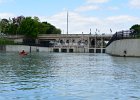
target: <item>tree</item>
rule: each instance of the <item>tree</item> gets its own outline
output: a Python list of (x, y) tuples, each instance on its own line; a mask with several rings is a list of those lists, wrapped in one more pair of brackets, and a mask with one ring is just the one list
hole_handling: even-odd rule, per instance
[(46, 22), (42, 22), (42, 24), (44, 24), (46, 29), (46, 33), (44, 34), (61, 34), (61, 30), (56, 28), (55, 26), (51, 25), (51, 24)]
[(56, 28), (53, 30), (53, 34), (61, 34), (61, 30)]
[(30, 17), (27, 17), (23, 20), (22, 21), (19, 28), (18, 29), (18, 33), (24, 35), (29, 38), (36, 38), (37, 37), (39, 33), (38, 28), (38, 24), (39, 26), (38, 22)]
[(136, 24), (137, 25), (133, 25), (130, 29), (130, 30), (134, 30), (135, 35), (140, 35), (140, 25)]
[(18, 26), (19, 25), (12, 23), (8, 25), (8, 28), (7, 32), (12, 35), (16, 35), (17, 33)]
[(19, 17), (15, 17), (11, 19), (9, 17), (9, 21), (8, 19), (2, 19), (0, 22), (0, 32), (4, 33), (8, 34), (6, 33), (14, 35), (16, 34), (21, 35), (19, 34), (24, 35), (29, 38), (35, 38), (39, 35), (37, 34), (61, 34), (61, 30), (56, 28), (55, 26), (47, 22), (40, 22), (39, 18), (35, 16), (34, 18), (30, 17), (26, 17), (26, 18), (23, 16), (17, 16)]
[(8, 29), (9, 21), (7, 19), (2, 19), (0, 22), (0, 26), (2, 34), (3, 33), (7, 33)]
[(40, 21), (38, 17), (36, 16), (34, 16), (34, 20), (38, 21), (39, 22)]
[(43, 23), (40, 22), (39, 25), (38, 29), (39, 27), (39, 34), (46, 34), (47, 26), (47, 24)]

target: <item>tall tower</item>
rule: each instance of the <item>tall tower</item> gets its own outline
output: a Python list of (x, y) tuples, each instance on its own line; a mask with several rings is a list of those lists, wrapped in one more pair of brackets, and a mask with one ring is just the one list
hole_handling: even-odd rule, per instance
[(68, 10), (67, 12), (67, 35), (68, 33)]

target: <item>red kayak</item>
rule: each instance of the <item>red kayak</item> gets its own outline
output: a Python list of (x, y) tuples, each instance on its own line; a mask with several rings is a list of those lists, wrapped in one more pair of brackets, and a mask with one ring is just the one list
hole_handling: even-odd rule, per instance
[(29, 53), (21, 53), (20, 51), (19, 55), (27, 55)]
[(23, 51), (20, 52), (19, 55), (24, 55), (22, 56), (29, 54), (23, 50)]

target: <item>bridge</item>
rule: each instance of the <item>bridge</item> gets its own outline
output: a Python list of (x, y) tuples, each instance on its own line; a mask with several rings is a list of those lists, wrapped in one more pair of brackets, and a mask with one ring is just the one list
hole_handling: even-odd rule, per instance
[(42, 46), (47, 46), (53, 48), (53, 52), (74, 52), (89, 53), (87, 52), (94, 53), (105, 53), (105, 49), (107, 42), (111, 39), (112, 35), (113, 34), (56, 34), (58, 35), (54, 34), (56, 35), (39, 35), (38, 38), (38, 44), (40, 44)]
[[(35, 45), (36, 43), (38, 47), (46, 47), (50, 49), (50, 52), (73, 52), (77, 53), (75, 52), (84, 53), (105, 53), (105, 51), (106, 45), (111, 38), (112, 36), (112, 34), (42, 34), (40, 35), (39, 35), (35, 41)], [(12, 39), (16, 42), (23, 42), (24, 38), (24, 36), (18, 36), (20, 35), (16, 36), (18, 35), (14, 36), (7, 36), (7, 38)]]

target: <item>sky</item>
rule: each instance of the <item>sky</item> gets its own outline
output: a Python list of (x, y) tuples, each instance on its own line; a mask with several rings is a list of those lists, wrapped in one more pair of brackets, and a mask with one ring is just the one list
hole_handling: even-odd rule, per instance
[(103, 33), (108, 34), (112, 34), (116, 32), (116, 31), (127, 30), (133, 25), (136, 24), (140, 24), (140, 11), (139, 13), (140, 7), (140, 0), (0, 0), (0, 19), (4, 18), (8, 18), (7, 19), (23, 15), (24, 17), (30, 16), (34, 17), (35, 16), (39, 17), (39, 18), (41, 22), (46, 21), (61, 29), (63, 35), (67, 33), (67, 11), (68, 13), (68, 17), (69, 21), (68, 28), (68, 33), (71, 34), (89, 34), (91, 28), (91, 34), (96, 34), (94, 33), (101, 34)]

